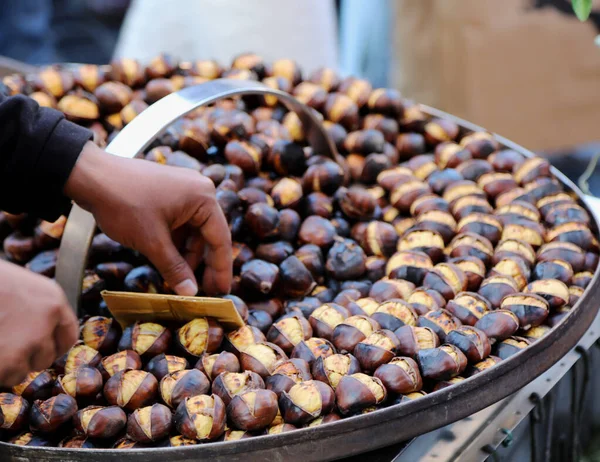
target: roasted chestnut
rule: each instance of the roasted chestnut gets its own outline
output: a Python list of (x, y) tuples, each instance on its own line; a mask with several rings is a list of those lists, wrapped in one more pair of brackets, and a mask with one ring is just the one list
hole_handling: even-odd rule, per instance
[(378, 306), (376, 310), (371, 315), (372, 319), (379, 323), (382, 329), (385, 329), (393, 331), (404, 325), (416, 325), (418, 315), (413, 309), (408, 302), (400, 299), (394, 299), (392, 298)]
[(530, 277), (530, 271), (527, 265), (520, 258), (516, 258), (505, 258), (496, 263), (489, 273), (490, 278), (491, 277), (499, 275), (511, 277), (517, 285), (517, 288), (521, 290), (525, 287)]
[(8, 442), (15, 445), (20, 446), (45, 447), (52, 446), (52, 441), (46, 436), (29, 432), (25, 432), (18, 435), (10, 439)]
[(421, 287), (414, 290), (408, 298), (408, 302), (410, 305), (418, 315), (422, 315), (430, 311), (435, 311), (446, 306), (446, 301), (440, 293), (432, 289), (431, 289)]
[[(103, 358), (98, 368), (101, 373), (104, 380), (107, 380), (117, 373), (128, 369), (133, 370), (139, 370), (142, 366), (142, 361), (139, 355), (135, 351), (129, 350), (125, 350)], [(149, 364), (152, 363), (152, 359)], [(154, 357), (159, 358), (160, 356)]]
[(117, 322), (113, 319), (100, 316), (95, 316), (88, 319), (83, 325), (81, 331), (81, 336), (85, 344), (103, 354), (109, 354), (115, 352), (118, 344), (121, 333), (121, 329)]
[(467, 365), (467, 359), (461, 350), (453, 345), (447, 344), (436, 348), (420, 350), (417, 354), (417, 359), (423, 378), (438, 380), (447, 380), (458, 375), (463, 372)]
[(2, 417), (0, 420), (0, 429), (6, 430), (12, 432), (20, 430), (26, 425), (28, 420), (30, 407), (28, 402), (23, 397), (10, 393), (0, 393), (0, 414)]
[(454, 258), (472, 256), (478, 258), (485, 264), (487, 264), (491, 258), (494, 252), (494, 248), (489, 240), (484, 237), (474, 233), (458, 233), (445, 250), (449, 256)]
[(498, 308), (505, 296), (518, 292), (517, 284), (512, 277), (501, 275), (496, 276), (491, 276), (483, 281), (479, 289), (478, 294), (480, 295), (490, 302), (493, 308)]
[(205, 353), (212, 353), (218, 350), (222, 342), (224, 335), (223, 329), (219, 323), (211, 318), (196, 318), (186, 324), (176, 331), (175, 336), (175, 340), (179, 347), (187, 354), (193, 357), (199, 357)]
[(362, 373), (355, 373), (355, 374), (343, 376), (340, 380), (335, 391), (337, 407), (341, 414), (348, 415), (357, 413), (369, 407), (382, 403), (387, 398), (387, 392), (385, 387), (379, 378), (369, 376)]
[(296, 425), (302, 425), (322, 415), (325, 415), (332, 411), (335, 403), (335, 395), (333, 389), (328, 385), (320, 381), (314, 380), (310, 380), (294, 384), (289, 391), (283, 391), (279, 399), (279, 404), (284, 422)]
[(78, 408), (75, 399), (68, 395), (64, 394), (60, 394), (44, 401), (37, 400), (32, 404), (29, 419), (29, 424), (32, 431), (43, 433), (51, 433), (56, 431), (65, 424), (69, 422), (76, 413)]
[(491, 305), (485, 298), (478, 294), (471, 292), (460, 292), (454, 299), (449, 301), (446, 306), (446, 310), (448, 311), (457, 318), (464, 324), (472, 326), (487, 312), (491, 310)]
[(220, 437), (225, 431), (226, 417), (226, 412), (224, 404), (220, 397), (214, 395), (199, 395), (184, 399), (179, 405), (173, 417), (173, 423), (178, 432), (182, 435), (188, 438), (198, 440), (214, 440)]
[(59, 443), (58, 447), (66, 448), (79, 449), (89, 449), (96, 448), (96, 446), (91, 440), (84, 436), (75, 436), (71, 437), (67, 437)]
[(467, 358), (469, 362), (474, 363), (478, 362), (484, 359), (490, 354), (491, 346), (488, 338), (486, 334), (472, 326), (462, 326), (448, 333), (446, 339), (446, 343), (456, 346)]
[(482, 331), (489, 337), (492, 342), (497, 339), (502, 340), (514, 334), (519, 328), (519, 318), (511, 311), (498, 309), (486, 313), (476, 322), (474, 327)]
[(110, 378), (106, 383), (104, 387), (104, 396), (109, 403), (131, 411), (148, 405), (155, 401), (158, 391), (158, 382), (154, 376), (148, 372), (136, 370), (125, 370), (117, 373)]
[(333, 329), (347, 318), (350, 314), (347, 309), (342, 306), (335, 303), (331, 303), (329, 304), (325, 304), (314, 310), (310, 315), (308, 319), (313, 331), (313, 335), (329, 340), (331, 340)]
[(407, 300), (415, 288), (414, 284), (408, 281), (397, 279), (393, 279), (383, 278), (373, 284), (369, 292), (369, 297), (380, 303), (382, 303), (391, 299), (398, 299)]
[(564, 283), (556, 279), (543, 279), (534, 281), (527, 285), (524, 292), (528, 294), (535, 294), (540, 296), (548, 302), (550, 309), (557, 309), (569, 302), (569, 289)]
[(63, 373), (67, 374), (73, 372), (78, 368), (87, 365), (94, 367), (98, 366), (101, 360), (101, 356), (96, 350), (81, 343), (74, 346), (64, 355), (56, 360), (54, 364), (55, 370), (59, 373)]
[(443, 258), (445, 245), (442, 236), (434, 230), (412, 229), (405, 232), (398, 241), (398, 251), (415, 251), (424, 253), (435, 263), (439, 261)]
[(500, 359), (504, 360), (513, 355), (524, 349), (532, 343), (530, 340), (522, 337), (510, 337), (498, 343), (495, 347), (495, 353)]
[(389, 362), (395, 355), (399, 345), (399, 341), (395, 334), (389, 330), (383, 329), (374, 332), (357, 344), (353, 351), (354, 355), (358, 361), (363, 371), (372, 372), (382, 364)]
[(277, 364), (277, 365), (270, 376), (266, 378), (266, 388), (273, 391), (279, 396), (280, 396), (283, 391), (288, 391), (295, 384), (301, 382), (306, 381), (311, 379), (310, 366), (304, 359), (297, 358), (293, 358), (288, 360), (284, 360)]
[(159, 386), (162, 399), (170, 408), (177, 408), (180, 403), (186, 398), (207, 393), (210, 388), (210, 382), (204, 373), (197, 369), (177, 371), (165, 376), (160, 382)]
[(238, 373), (230, 372), (224, 372), (218, 376), (217, 376), (212, 385), (212, 392), (220, 398), (227, 406), (234, 396), (247, 389), (260, 389), (265, 388), (265, 384), (260, 375), (250, 371), (246, 371)]
[(277, 345), (286, 353), (290, 353), (299, 342), (306, 340), (312, 336), (312, 329), (308, 321), (302, 316), (297, 316), (292, 316), (283, 318), (272, 325), (267, 334), (267, 340)]
[(168, 407), (158, 403), (143, 408), (137, 409), (128, 417), (127, 424), (127, 438), (140, 443), (152, 443), (167, 437), (171, 429), (172, 415)]
[(285, 353), (280, 347), (275, 344), (267, 342), (260, 342), (247, 346), (244, 350), (240, 352), (240, 364), (243, 370), (255, 372), (264, 378), (269, 376), (272, 372), (278, 361), (284, 359), (288, 359)]
[(106, 439), (114, 437), (124, 429), (127, 422), (127, 417), (124, 411), (120, 408), (116, 406), (105, 407), (101, 406), (89, 406), (77, 412), (73, 419), (73, 424), (77, 432), (88, 437), (93, 438)]
[(103, 379), (99, 370), (93, 367), (83, 366), (65, 375), (60, 375), (57, 379), (54, 388), (54, 394), (64, 393), (78, 400), (93, 400), (103, 388)]
[(406, 394), (419, 391), (423, 385), (421, 375), (417, 364), (412, 358), (406, 357), (395, 357), (386, 364), (379, 366), (373, 375), (380, 380), (388, 392), (400, 394)]
[(139, 354), (142, 358), (150, 358), (162, 353), (166, 353), (170, 346), (172, 337), (170, 330), (160, 324), (148, 322), (142, 323), (138, 322), (133, 325), (128, 327), (124, 331), (119, 344), (119, 350), (132, 350)]
[(485, 359), (475, 364), (471, 365), (467, 368), (465, 372), (465, 376), (468, 377), (484, 371), (500, 363), (502, 359), (496, 356), (490, 355)]
[(296, 256), (291, 255), (280, 264), (279, 271), (281, 278), (282, 285), (284, 293), (291, 298), (300, 298), (310, 293), (316, 285), (312, 275), (308, 268)]
[(239, 372), (240, 366), (238, 358), (232, 353), (225, 351), (210, 355), (206, 354), (201, 357), (196, 364), (195, 368), (205, 373), (209, 379), (214, 380), (221, 372)]
[[(224, 349), (233, 353), (237, 356), (250, 345), (257, 343), (266, 341), (266, 337), (264, 335), (257, 327), (251, 326), (244, 326), (229, 333), (224, 337), (223, 344)], [(256, 312), (261, 314), (261, 311)]]
[(313, 337), (299, 342), (294, 348), (291, 354), (291, 358), (295, 358), (304, 359), (311, 366), (318, 358), (331, 356), (335, 353), (335, 349), (329, 341), (321, 338)]
[(262, 389), (251, 389), (242, 392), (234, 397), (227, 407), (227, 414), (234, 427), (242, 430), (251, 431), (261, 430), (271, 425), (279, 410), (277, 396), (273, 391)]
[(422, 349), (434, 348), (439, 346), (440, 342), (438, 336), (431, 328), (425, 327), (416, 327), (405, 325), (395, 330), (394, 333), (398, 340), (397, 354), (403, 356), (407, 356), (415, 358), (417, 353)]
[(44, 400), (50, 397), (52, 393), (52, 389), (55, 381), (53, 374), (50, 371), (47, 370), (43, 371), (37, 371), (28, 373), (25, 379), (19, 384), (12, 387), (12, 393), (22, 397), (30, 402), (36, 400), (40, 399)]
[(243, 286), (258, 294), (268, 295), (273, 292), (280, 278), (280, 269), (275, 265), (259, 259), (254, 259), (244, 264), (241, 269), (241, 282)]
[(363, 275), (366, 269), (366, 256), (363, 250), (357, 243), (350, 239), (338, 238), (337, 237), (327, 256), (326, 269), (330, 276), (337, 280), (347, 280), (358, 279)]
[(418, 317), (417, 324), (420, 327), (428, 327), (434, 331), (442, 342), (444, 342), (447, 334), (451, 331), (461, 326), (462, 324), (460, 320), (454, 316), (448, 311), (444, 309), (440, 309), (440, 310), (428, 312)]
[(332, 335), (332, 342), (339, 353), (352, 352), (357, 344), (366, 338), (380, 328), (379, 323), (366, 316), (356, 315), (348, 318), (334, 328)]
[(500, 308), (511, 311), (517, 316), (521, 328), (526, 330), (532, 327), (541, 325), (549, 315), (549, 303), (541, 296), (533, 294), (516, 293), (506, 296), (502, 301)]

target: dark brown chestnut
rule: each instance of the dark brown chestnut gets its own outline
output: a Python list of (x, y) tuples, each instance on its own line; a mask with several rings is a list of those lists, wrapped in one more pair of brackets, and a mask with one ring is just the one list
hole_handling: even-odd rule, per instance
[(474, 327), (485, 333), (490, 340), (490, 341), (501, 340), (513, 335), (519, 328), (519, 319), (512, 311), (497, 309), (484, 314)]
[(366, 316), (360, 315), (356, 315), (348, 318), (334, 328), (332, 336), (332, 342), (339, 353), (352, 352), (357, 344), (366, 338), (381, 327), (377, 322)]
[(6, 430), (12, 432), (20, 430), (26, 425), (28, 420), (30, 407), (28, 401), (22, 397), (11, 393), (0, 393), (0, 415), (3, 417), (0, 420), (0, 429)]
[(201, 441), (206, 440), (214, 440), (220, 437), (225, 431), (226, 419), (226, 408), (220, 397), (214, 395), (199, 395), (187, 398), (181, 402), (173, 416), (173, 425), (180, 434), (188, 438)]
[(446, 301), (440, 293), (432, 289), (421, 287), (419, 287), (411, 293), (407, 300), (410, 305), (418, 315), (422, 315), (430, 311), (435, 311), (446, 306)]
[(549, 260), (540, 262), (535, 266), (532, 272), (532, 277), (534, 280), (543, 279), (558, 279), (566, 284), (570, 284), (574, 275), (571, 265), (567, 261), (559, 260)]
[(148, 322), (143, 323), (139, 322), (127, 327), (124, 331), (119, 344), (119, 350), (132, 350), (139, 354), (142, 358), (150, 358), (162, 353), (166, 353), (170, 346), (172, 338), (170, 330), (160, 324)]
[(402, 279), (390, 279), (384, 277), (373, 284), (369, 292), (369, 297), (380, 303), (392, 299), (398, 299), (407, 300), (415, 288), (413, 283)]
[(461, 350), (453, 345), (446, 344), (436, 348), (420, 350), (417, 354), (417, 359), (423, 378), (438, 380), (447, 380), (458, 375), (463, 372), (467, 365), (467, 359)]
[(211, 318), (197, 318), (185, 324), (175, 332), (175, 340), (178, 346), (187, 354), (193, 357), (199, 357), (205, 353), (212, 353), (217, 351), (221, 345), (224, 336), (224, 332), (222, 326), (218, 322)]
[(329, 248), (334, 242), (337, 232), (332, 223), (328, 220), (319, 216), (314, 215), (306, 218), (301, 225), (298, 236), (301, 242), (305, 244), (313, 244), (323, 249)]
[(304, 359), (311, 366), (318, 358), (331, 356), (336, 352), (334, 346), (327, 340), (322, 338), (312, 337), (298, 343), (294, 348), (291, 354), (291, 358)]
[(432, 268), (425, 276), (423, 282), (423, 286), (437, 291), (447, 300), (449, 300), (455, 297), (459, 293), (466, 290), (467, 286), (467, 279), (465, 274), (457, 265), (450, 263), (439, 263)]
[(303, 340), (306, 340), (312, 336), (312, 329), (307, 319), (302, 316), (295, 315), (283, 318), (272, 325), (267, 334), (267, 340), (277, 345), (285, 352), (289, 354), (293, 350), (295, 346)]
[(82, 343), (79, 343), (74, 346), (64, 355), (56, 360), (53, 366), (57, 373), (62, 373), (67, 374), (74, 371), (78, 368), (87, 365), (94, 367), (98, 366), (101, 360), (101, 355), (94, 349), (87, 346)]
[(463, 352), (469, 362), (474, 363), (481, 361), (489, 355), (491, 350), (491, 345), (487, 336), (485, 333), (474, 327), (470, 326), (462, 326), (448, 333), (446, 339), (446, 343), (453, 345)]
[(180, 403), (186, 398), (207, 393), (210, 388), (210, 382), (204, 373), (197, 369), (191, 369), (174, 372), (164, 377), (160, 382), (159, 386), (161, 398), (170, 408), (177, 408)]
[(55, 378), (49, 369), (44, 371), (36, 371), (28, 373), (25, 379), (19, 384), (12, 387), (12, 393), (22, 397), (30, 402), (40, 399), (44, 400), (51, 396)]
[(127, 438), (137, 442), (149, 444), (160, 440), (168, 436), (171, 429), (172, 421), (172, 414), (168, 407), (157, 403), (143, 408), (137, 409), (128, 417), (126, 434)]
[(374, 372), (379, 366), (388, 362), (395, 356), (399, 344), (399, 340), (392, 331), (384, 329), (374, 332), (357, 344), (353, 351), (353, 353), (360, 365), (362, 370), (366, 372)]
[(279, 269), (283, 290), (286, 295), (291, 298), (300, 298), (310, 293), (315, 288), (316, 284), (311, 273), (298, 257), (291, 255), (282, 262), (281, 263)]
[(493, 308), (498, 308), (505, 296), (518, 292), (518, 288), (517, 284), (512, 277), (503, 275), (487, 277), (481, 284), (481, 285), (477, 293), (490, 302)]
[(517, 239), (510, 238), (500, 241), (496, 246), (492, 260), (494, 265), (504, 259), (517, 258), (523, 260), (528, 266), (532, 266), (536, 260), (536, 254), (532, 246), (527, 242)]
[(548, 302), (550, 309), (557, 309), (569, 302), (569, 289), (563, 282), (557, 279), (543, 279), (534, 281), (527, 285), (524, 292), (528, 294), (535, 294), (542, 297)]
[(227, 414), (233, 426), (239, 429), (249, 431), (255, 431), (263, 429), (271, 425), (279, 410), (277, 396), (273, 391), (264, 389), (251, 389), (242, 392), (234, 397), (227, 407)]
[(432, 230), (418, 229), (409, 229), (400, 238), (398, 242), (397, 250), (401, 252), (404, 251), (412, 251), (423, 252), (430, 258), (433, 263), (437, 263), (443, 258), (445, 245), (443, 238), (438, 232)]
[(399, 279), (411, 282), (416, 285), (420, 285), (423, 279), (429, 270), (433, 268), (433, 264), (430, 257), (425, 253), (413, 251), (400, 251), (391, 256), (386, 265), (386, 273), (389, 278), (395, 279)]
[(53, 445), (52, 441), (47, 437), (39, 434), (35, 434), (30, 432), (26, 432), (18, 435), (10, 439), (8, 442), (15, 445), (20, 446), (43, 447), (48, 447)]
[(472, 326), (487, 312), (492, 308), (489, 302), (481, 295), (471, 292), (460, 292), (454, 299), (449, 301), (446, 306), (446, 310), (452, 314), (464, 324)]
[(571, 266), (574, 272), (580, 272), (583, 268), (585, 258), (585, 254), (583, 250), (576, 245), (569, 242), (551, 242), (541, 246), (537, 253), (537, 257), (538, 261), (561, 260), (568, 262)]
[(297, 358), (293, 358), (288, 360), (284, 360), (277, 364), (270, 376), (266, 378), (265, 384), (267, 389), (272, 390), (279, 397), (283, 391), (288, 391), (295, 384), (312, 379), (309, 364), (303, 359)]
[(234, 396), (247, 389), (260, 389), (265, 388), (265, 383), (259, 374), (249, 371), (245, 371), (240, 373), (228, 372), (224, 372), (216, 377), (212, 385), (212, 392), (220, 398), (221, 398), (225, 405), (228, 405)]
[(104, 387), (104, 396), (109, 403), (131, 411), (148, 405), (155, 401), (158, 391), (158, 382), (154, 376), (148, 372), (136, 370), (127, 370), (116, 373), (106, 383)]
[(257, 327), (251, 326), (244, 326), (227, 334), (226, 335), (223, 341), (223, 346), (225, 350), (233, 353), (237, 356), (250, 345), (257, 343), (266, 341), (266, 337)]
[(407, 394), (421, 390), (423, 385), (421, 375), (417, 364), (411, 357), (395, 357), (389, 362), (378, 367), (373, 376), (380, 380), (388, 392), (400, 394)]
[(357, 413), (367, 408), (384, 402), (387, 397), (387, 391), (380, 379), (361, 373), (353, 373), (355, 374), (342, 376), (335, 391), (337, 407), (341, 414), (345, 415), (349, 415)]
[(438, 309), (440, 310), (428, 312), (418, 317), (417, 322), (417, 326), (422, 327), (428, 327), (434, 331), (442, 342), (444, 342), (447, 334), (451, 331), (461, 326), (462, 325), (461, 321), (445, 309)]
[(102, 391), (103, 385), (103, 379), (99, 370), (93, 367), (83, 366), (70, 373), (64, 375), (60, 375), (57, 379), (54, 388), (54, 394), (64, 393), (74, 398), (79, 401), (92, 400)]
[(116, 350), (121, 333), (121, 329), (116, 320), (100, 316), (94, 316), (85, 321), (81, 329), (81, 336), (85, 344), (103, 354), (109, 354), (115, 352)]
[[(117, 373), (128, 369), (139, 370), (142, 368), (142, 361), (139, 355), (134, 350), (125, 350), (109, 356), (103, 357), (98, 368), (101, 373), (104, 380), (107, 380)], [(155, 357), (159, 359), (159, 356)], [(152, 359), (149, 364), (152, 363)]]
[(328, 385), (320, 381), (314, 380), (310, 380), (294, 384), (289, 391), (283, 391), (279, 399), (279, 404), (284, 422), (296, 425), (302, 425), (322, 415), (326, 415), (333, 410), (335, 402), (335, 395), (333, 389)]
[(526, 285), (530, 277), (530, 270), (526, 263), (521, 258), (509, 258), (507, 257), (497, 262), (489, 272), (489, 276), (491, 277), (500, 275), (510, 277), (514, 280), (519, 290), (522, 290)]
[(334, 328), (345, 320), (350, 314), (348, 310), (342, 306), (334, 303), (324, 304), (313, 311), (308, 318), (308, 320), (313, 330), (314, 335), (330, 340), (332, 336)]
[(247, 346), (244, 350), (240, 352), (240, 364), (243, 370), (254, 372), (264, 378), (270, 375), (278, 362), (283, 359), (288, 359), (285, 353), (280, 347), (275, 344), (267, 342), (259, 342)]
[(404, 300), (391, 298), (379, 305), (375, 311), (371, 315), (372, 319), (379, 323), (382, 329), (393, 331), (404, 325), (416, 325), (418, 315), (408, 302), (404, 301)]
[(495, 353), (500, 359), (504, 360), (524, 349), (528, 347), (532, 343), (529, 339), (521, 337), (510, 337), (498, 343), (495, 347)]
[(538, 295), (532, 294), (517, 293), (506, 296), (502, 301), (500, 308), (513, 312), (519, 320), (520, 327), (525, 330), (542, 324), (549, 315), (549, 303), (542, 297)]
[[(144, 369), (154, 375), (158, 381), (162, 380), (167, 375), (187, 369), (189, 365), (187, 360), (181, 357), (170, 355), (160, 354), (151, 359)], [(141, 368), (141, 360), (140, 362), (140, 367), (131, 367), (127, 366), (118, 370), (122, 370), (126, 368), (135, 369)]]
[(431, 328), (411, 326), (405, 325), (395, 330), (394, 332), (399, 342), (398, 348), (397, 349), (398, 355), (415, 358), (418, 351), (422, 349), (435, 348), (440, 344), (438, 336)]
[(329, 385), (335, 390), (340, 380), (344, 376), (351, 375), (361, 371), (360, 366), (356, 358), (350, 354), (334, 354), (330, 356), (317, 358), (317, 359), (312, 366), (312, 374), (315, 380), (319, 380)]
[(480, 259), (485, 264), (487, 264), (491, 258), (494, 252), (494, 248), (490, 241), (486, 238), (477, 234), (468, 232), (470, 233), (460, 233), (455, 236), (446, 249), (446, 251), (449, 256), (454, 258), (472, 256)]
[(466, 257), (449, 258), (448, 262), (456, 265), (463, 271), (467, 279), (467, 290), (472, 291), (478, 290), (486, 274), (486, 267), (484, 263), (476, 257), (468, 256)]
[(240, 368), (239, 360), (235, 354), (223, 350), (222, 352), (213, 354), (206, 354), (201, 357), (196, 364), (195, 368), (205, 373), (209, 379), (214, 380), (221, 372), (239, 372)]
[(52, 433), (56, 431), (65, 424), (71, 421), (72, 417), (76, 414), (78, 408), (75, 399), (68, 395), (64, 394), (60, 394), (44, 401), (37, 400), (32, 404), (29, 419), (29, 424), (32, 431), (43, 433)]
[(73, 424), (77, 432), (87, 437), (93, 438), (106, 439), (112, 438), (121, 432), (125, 428), (127, 421), (127, 417), (124, 411), (120, 408), (116, 406), (105, 407), (101, 406), (89, 406), (77, 412), (73, 419)]
[(360, 278), (364, 273), (366, 269), (366, 256), (362, 248), (354, 241), (350, 239), (336, 238), (334, 243), (327, 255), (326, 268), (327, 272), (336, 280), (348, 280)]
[(494, 355), (490, 355), (485, 359), (475, 364), (468, 366), (464, 374), (466, 377), (470, 377), (486, 370), (496, 365), (502, 361), (502, 359)]

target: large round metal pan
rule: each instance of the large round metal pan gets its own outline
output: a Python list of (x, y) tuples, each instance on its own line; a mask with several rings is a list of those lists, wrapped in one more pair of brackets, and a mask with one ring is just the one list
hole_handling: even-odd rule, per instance
[[(313, 461), (332, 460), (376, 449), (406, 440), (466, 417), (496, 402), (518, 390), (544, 372), (575, 346), (595, 317), (599, 309), (600, 285), (597, 271), (584, 294), (564, 319), (545, 336), (530, 346), (492, 368), (454, 385), (412, 401), (392, 406), (367, 414), (344, 419), (330, 424), (271, 436), (263, 436), (231, 442), (218, 442), (178, 448), (158, 448), (123, 450), (66, 449), (58, 448), (24, 447), (0, 443), (0, 460), (7, 462), (41, 461), (46, 462), (114, 462), (126, 460), (133, 462), (176, 462), (205, 460), (218, 461)], [(594, 198), (585, 197), (575, 185), (557, 170), (552, 171), (568, 190), (574, 192), (591, 215), (593, 231), (598, 237), (598, 216), (594, 209)], [(423, 110), (432, 116), (447, 118), (454, 121), (467, 131), (479, 131), (485, 129), (424, 105)], [(190, 99), (197, 97), (200, 85), (165, 98)], [(498, 135), (500, 143), (529, 157), (534, 154)], [(248, 93), (261, 93), (253, 83)], [(187, 108), (195, 106), (188, 101)]]

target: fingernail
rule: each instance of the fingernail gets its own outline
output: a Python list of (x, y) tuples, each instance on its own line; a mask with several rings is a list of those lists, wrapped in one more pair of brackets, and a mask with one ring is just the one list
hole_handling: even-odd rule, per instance
[(175, 286), (175, 292), (180, 295), (189, 296), (193, 296), (197, 294), (198, 290), (197, 284), (190, 279), (186, 279)]

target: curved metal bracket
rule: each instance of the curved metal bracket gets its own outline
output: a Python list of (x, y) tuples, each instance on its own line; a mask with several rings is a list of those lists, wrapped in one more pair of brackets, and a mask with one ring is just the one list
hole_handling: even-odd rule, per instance
[[(228, 79), (218, 79), (205, 83), (183, 89), (158, 101), (143, 112), (124, 128), (106, 148), (107, 152), (121, 157), (132, 158), (142, 151), (171, 124), (177, 119), (199, 107), (207, 105), (224, 98), (247, 95), (267, 95), (276, 97), (287, 109), (294, 112), (298, 115), (310, 144), (317, 153), (331, 158), (343, 166), (344, 162), (313, 110), (298, 101), (287, 93), (272, 89), (256, 81), (244, 81)], [(96, 224), (92, 215), (75, 204), (68, 217), (60, 247), (56, 271), (56, 279), (66, 293), (69, 303), (77, 311), (89, 248), (95, 231)]]

